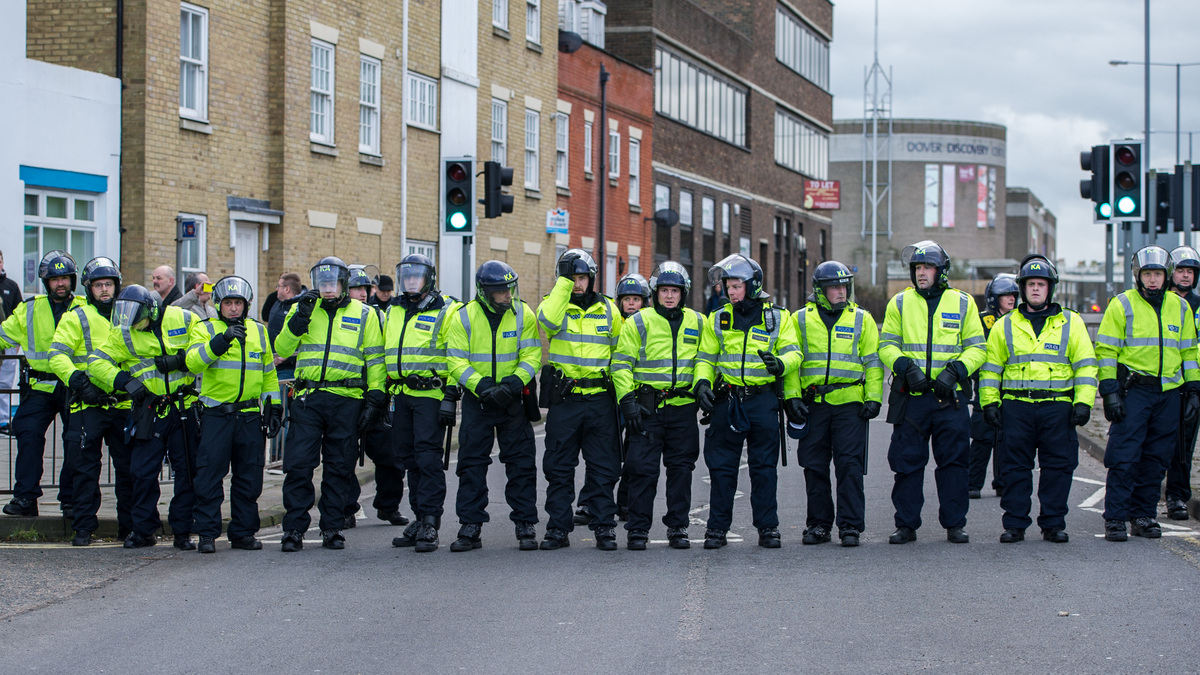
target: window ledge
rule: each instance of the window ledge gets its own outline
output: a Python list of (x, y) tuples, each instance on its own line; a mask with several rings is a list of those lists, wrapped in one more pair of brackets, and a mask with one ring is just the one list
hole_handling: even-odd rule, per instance
[(511, 40), (511, 36), (508, 30), (495, 25), (492, 25), (492, 32), (494, 36), (500, 37), (507, 40)]
[(186, 118), (180, 118), (179, 123), (179, 129), (186, 130), (208, 135), (212, 135), (213, 131), (211, 124), (207, 122), (194, 120)]
[(594, 175), (593, 173), (589, 171), (585, 171), (584, 174), (585, 180), (592, 181), (594, 180)]
[(632, 212), (637, 213), (642, 213), (642, 208), (637, 204), (630, 204), (628, 209)]
[(543, 54), (543, 49), (541, 45), (531, 41), (530, 42), (527, 38), (526, 43), (526, 48), (539, 54)]
[(542, 199), (542, 194), (540, 190), (528, 188), (525, 188), (525, 194), (526, 198), (533, 199)]
[(618, 179), (610, 176), (609, 179), (609, 185), (612, 187), (617, 187), (618, 185)]
[(333, 146), (311, 141), (310, 142), (310, 149), (312, 153), (325, 155), (333, 157), (339, 156), (339, 152), (337, 148)]
[(557, 195), (566, 197), (570, 197), (572, 193), (569, 188), (560, 186), (556, 186), (556, 191)]
[(362, 153), (360, 151), (359, 158), (360, 163), (365, 164), (382, 167), (385, 166), (385, 162), (383, 158), (378, 156)]

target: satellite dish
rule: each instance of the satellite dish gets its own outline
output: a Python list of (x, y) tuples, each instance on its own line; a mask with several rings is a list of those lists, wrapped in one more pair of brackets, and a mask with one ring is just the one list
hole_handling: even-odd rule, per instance
[(558, 51), (567, 54), (573, 53), (581, 48), (583, 43), (582, 37), (576, 33), (568, 31), (559, 30), (558, 35)]
[(667, 227), (669, 228), (675, 226), (679, 221), (679, 216), (673, 209), (662, 209), (657, 211), (656, 211), (652, 219), (659, 226)]

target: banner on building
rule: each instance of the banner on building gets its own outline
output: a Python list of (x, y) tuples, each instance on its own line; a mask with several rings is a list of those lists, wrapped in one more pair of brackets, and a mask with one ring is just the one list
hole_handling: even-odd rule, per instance
[(978, 228), (986, 228), (988, 225), (987, 216), (988, 194), (989, 194), (987, 177), (988, 173), (988, 167), (980, 165), (976, 174), (977, 194), (977, 208), (976, 219)]
[(988, 193), (987, 216), (987, 223), (989, 228), (996, 228), (996, 212), (997, 170), (993, 167), (989, 167), (988, 174)]
[(976, 177), (976, 170), (974, 165), (958, 166), (958, 181), (964, 183), (970, 183), (975, 181)]
[(938, 214), (940, 183), (940, 175), (939, 164), (925, 164), (925, 171), (924, 224), (926, 228), (938, 227)]
[(804, 194), (803, 203), (805, 209), (816, 210), (840, 210), (840, 181), (832, 180), (806, 180), (803, 183)]
[(956, 167), (953, 165), (943, 165), (943, 190), (941, 206), (941, 225), (945, 228), (951, 228), (955, 226), (956, 191), (955, 175)]
[(546, 221), (546, 232), (549, 234), (569, 234), (569, 213), (564, 209), (559, 208), (547, 212)]

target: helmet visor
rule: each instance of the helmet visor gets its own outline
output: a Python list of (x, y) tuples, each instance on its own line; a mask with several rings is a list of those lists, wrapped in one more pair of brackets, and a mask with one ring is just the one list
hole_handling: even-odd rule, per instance
[(311, 270), (311, 277), (312, 287), (322, 294), (331, 293), (340, 295), (344, 288), (339, 288), (339, 285), (345, 272), (342, 268), (332, 265), (318, 265)]
[(399, 264), (396, 269), (396, 274), (399, 281), (400, 292), (405, 294), (424, 295), (432, 289), (433, 270), (423, 263), (410, 263)]
[(1175, 268), (1185, 267), (1200, 268), (1200, 254), (1194, 248), (1187, 246), (1181, 246), (1172, 251), (1170, 257)]
[(1170, 265), (1170, 256), (1164, 248), (1156, 246), (1148, 246), (1135, 253), (1133, 262), (1135, 270), (1150, 269), (1168, 269)]
[(944, 267), (948, 264), (948, 257), (939, 244), (930, 240), (925, 240), (904, 248), (901, 255), (902, 262), (905, 267), (919, 263), (929, 264), (939, 268)]
[(137, 301), (126, 299), (119, 299), (114, 302), (111, 317), (111, 321), (114, 327), (126, 330), (145, 330), (150, 324), (150, 308), (145, 304)]
[(519, 283), (516, 279), (502, 284), (494, 284), (480, 285), (479, 290), (482, 301), (494, 312), (498, 313), (512, 309), (519, 300)]
[(252, 301), (253, 293), (249, 283), (244, 278), (233, 276), (223, 278), (214, 286), (213, 293), (213, 299), (218, 304), (222, 301), (228, 298), (240, 298), (248, 303)]
[(736, 279), (746, 281), (754, 280), (755, 274), (755, 270), (748, 259), (740, 255), (733, 255), (726, 259), (718, 266), (720, 270), (719, 279)]

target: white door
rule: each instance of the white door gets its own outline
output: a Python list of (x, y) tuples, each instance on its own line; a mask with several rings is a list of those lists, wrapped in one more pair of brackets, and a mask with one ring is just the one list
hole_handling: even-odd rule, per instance
[(249, 316), (257, 319), (257, 312), (261, 302), (257, 287), (258, 275), (259, 245), (259, 224), (236, 222), (235, 275), (242, 277), (249, 282), (254, 293), (254, 301), (250, 303)]

